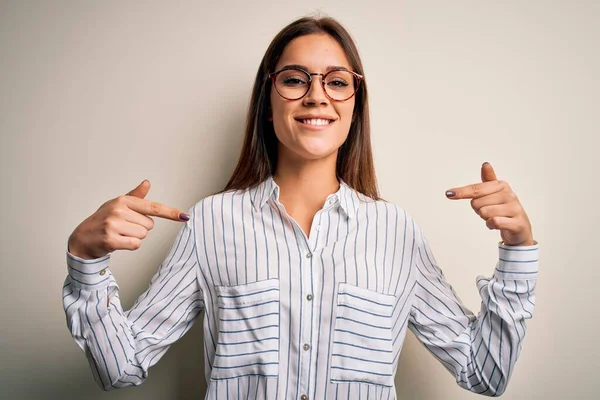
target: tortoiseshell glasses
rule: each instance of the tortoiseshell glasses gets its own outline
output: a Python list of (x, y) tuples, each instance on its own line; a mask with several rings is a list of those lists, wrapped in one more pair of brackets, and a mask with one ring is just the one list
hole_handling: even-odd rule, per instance
[(296, 66), (286, 66), (280, 70), (269, 74), (268, 76), (271, 80), (278, 94), (285, 99), (290, 100), (298, 100), (302, 98), (309, 92), (312, 82), (313, 76), (321, 76), (321, 83), (325, 93), (328, 98), (333, 101), (345, 101), (353, 97), (357, 91), (362, 80), (363, 76), (345, 68), (338, 68), (330, 70), (324, 74), (320, 73), (310, 73), (303, 69)]

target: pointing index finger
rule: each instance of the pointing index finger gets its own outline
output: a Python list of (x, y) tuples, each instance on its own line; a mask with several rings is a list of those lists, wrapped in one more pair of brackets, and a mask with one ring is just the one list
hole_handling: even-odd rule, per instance
[(191, 218), (187, 213), (179, 209), (167, 206), (160, 203), (134, 197), (129, 197), (128, 207), (132, 210), (144, 215), (157, 217), (181, 222), (182, 221), (187, 221)]
[(471, 199), (480, 198), (503, 190), (503, 183), (497, 180), (492, 181), (479, 183), (451, 189), (446, 192), (446, 196), (452, 200), (465, 199)]

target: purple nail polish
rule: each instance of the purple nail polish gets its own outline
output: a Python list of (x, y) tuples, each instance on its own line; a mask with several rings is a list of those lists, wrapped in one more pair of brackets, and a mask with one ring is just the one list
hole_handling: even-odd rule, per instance
[(450, 191), (446, 191), (445, 195), (449, 198), (451, 198), (455, 196), (457, 194), (453, 191), (449, 190)]
[(181, 213), (179, 216), (180, 220), (184, 221), (188, 221), (190, 220), (190, 216), (186, 213)]

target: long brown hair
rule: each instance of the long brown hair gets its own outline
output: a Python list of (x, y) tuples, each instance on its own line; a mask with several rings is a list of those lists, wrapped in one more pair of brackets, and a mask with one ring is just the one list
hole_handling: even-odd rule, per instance
[[(256, 77), (247, 116), (244, 142), (237, 165), (224, 190), (245, 189), (254, 187), (275, 173), (277, 162), (277, 140), (272, 123), (268, 121), (270, 102), (271, 81), (268, 76), (274, 69), (278, 60), (288, 43), (298, 37), (311, 34), (327, 34), (337, 41), (345, 52), (353, 71), (364, 76), (363, 66), (356, 46), (348, 31), (333, 18), (304, 17), (293, 22), (279, 32), (269, 46), (260, 64)], [(358, 192), (376, 200), (380, 199), (374, 169), (370, 135), (369, 109), (366, 83), (363, 79), (356, 94), (353, 118), (347, 138), (338, 151), (336, 166), (336, 176)]]

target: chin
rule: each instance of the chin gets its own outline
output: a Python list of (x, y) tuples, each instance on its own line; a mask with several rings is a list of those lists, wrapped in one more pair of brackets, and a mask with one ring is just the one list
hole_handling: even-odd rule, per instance
[(318, 149), (307, 149), (305, 148), (294, 152), (301, 158), (307, 160), (312, 160), (310, 161), (325, 159), (331, 157), (337, 157), (337, 152), (338, 148)]
[(324, 137), (323, 133), (315, 135), (312, 133), (308, 135), (304, 132), (296, 132), (288, 136), (284, 135), (278, 136), (280, 149), (279, 154), (288, 154), (292, 159), (301, 160), (309, 160), (311, 161), (325, 159), (331, 157), (337, 157), (337, 152), (339, 148), (343, 143), (346, 138), (335, 138), (332, 136), (339, 136), (332, 132), (328, 133), (329, 137)]

